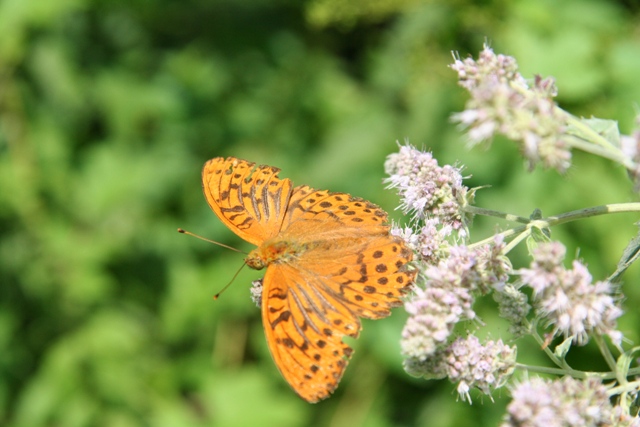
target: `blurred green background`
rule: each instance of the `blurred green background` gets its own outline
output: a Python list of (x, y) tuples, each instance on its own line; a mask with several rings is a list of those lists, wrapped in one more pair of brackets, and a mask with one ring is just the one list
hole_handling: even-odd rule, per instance
[[(282, 380), (267, 351), (257, 308), (250, 301), (248, 287), (261, 273), (244, 269), (218, 302), (211, 300), (243, 263), (241, 255), (177, 233), (178, 226), (245, 250), (251, 249), (222, 225), (208, 207), (201, 192), (200, 169), (208, 158), (230, 155), (280, 167), (293, 182), (363, 196), (392, 212), (398, 202), (394, 194), (383, 190), (383, 162), (402, 140), (430, 149), (441, 162), (464, 164), (469, 186), (490, 185), (477, 195), (477, 205), (527, 216), (538, 206), (548, 215), (592, 205), (637, 200), (622, 168), (576, 152), (573, 167), (564, 177), (550, 170), (527, 173), (514, 145), (498, 140), (490, 150), (465, 150), (464, 135), (449, 120), (450, 113), (462, 110), (466, 97), (448, 66), (453, 51), (476, 56), (487, 39), (496, 51), (516, 56), (526, 77), (551, 74), (557, 78), (560, 103), (574, 114), (618, 119), (624, 132), (630, 133), (640, 97), (640, 7), (636, 1), (581, 0), (467, 1), (372, 0), (248, 1), (216, 0), (0, 0), (0, 426), (79, 426), (498, 426), (508, 393), (496, 392), (495, 401), (475, 395), (474, 405), (457, 402), (452, 383), (414, 380), (402, 372), (398, 338), (405, 318), (402, 308), (383, 321), (365, 322), (352, 363), (334, 397), (313, 406), (299, 399)], [(610, 273), (635, 229), (636, 215), (620, 215), (560, 226), (553, 234), (569, 246), (568, 254), (584, 257), (597, 280)], [(639, 271), (635, 266), (624, 277), (625, 306), (640, 303)], [(493, 338), (508, 337), (489, 304), (481, 313)], [(498, 222), (478, 219), (471, 233), (475, 240), (491, 235)], [(620, 328), (637, 343), (638, 313), (628, 313)], [(541, 362), (534, 344), (519, 349), (524, 361)], [(515, 252), (516, 268), (525, 263), (522, 250)]]

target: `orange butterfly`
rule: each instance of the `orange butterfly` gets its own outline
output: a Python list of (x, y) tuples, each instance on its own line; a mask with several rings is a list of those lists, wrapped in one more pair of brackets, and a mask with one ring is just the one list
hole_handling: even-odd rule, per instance
[(326, 398), (336, 389), (353, 350), (341, 340), (343, 336), (357, 337), (361, 328), (359, 317), (377, 319), (388, 316), (391, 308), (402, 304), (400, 298), (414, 280), (415, 272), (407, 269), (407, 263), (412, 260), (412, 253), (399, 238), (390, 235), (386, 212), (370, 202), (344, 193), (333, 193), (304, 186), (293, 187), (291, 180), (278, 178), (279, 169), (231, 157), (226, 159), (219, 157), (205, 163), (202, 174), (204, 195), (213, 211), (237, 236), (259, 247), (249, 253), (245, 261), (248, 266), (255, 269), (267, 268), (263, 279), (262, 320), (269, 349), (280, 372), (296, 393), (309, 402), (314, 403)]

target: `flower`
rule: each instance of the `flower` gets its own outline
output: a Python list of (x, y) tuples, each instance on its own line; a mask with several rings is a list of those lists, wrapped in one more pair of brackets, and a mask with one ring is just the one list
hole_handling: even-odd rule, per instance
[(565, 250), (560, 242), (552, 242), (539, 245), (533, 252), (534, 259), (530, 269), (520, 269), (522, 282), (533, 289), (533, 299), (537, 314), (553, 327), (552, 336), (562, 334), (567, 338), (571, 338), (579, 345), (585, 345), (589, 340), (589, 333), (607, 334), (617, 346), (621, 344), (622, 333), (616, 330), (617, 320), (624, 312), (616, 304), (613, 285), (607, 281), (592, 282), (592, 277), (585, 266), (578, 261), (574, 261), (572, 270), (567, 270), (562, 266)]
[(250, 288), (251, 296), (252, 301), (256, 304), (258, 308), (261, 308), (263, 287), (262, 280), (263, 279), (259, 279), (259, 280), (252, 281), (252, 287)]
[(401, 347), (404, 356), (424, 362), (446, 345), (455, 325), (461, 321), (475, 319), (476, 315), (472, 308), (475, 293), (485, 294), (495, 286), (503, 286), (506, 279), (506, 267), (501, 255), (502, 241), (498, 240), (494, 245), (497, 249), (488, 245), (474, 249), (463, 246), (452, 246), (449, 251), (449, 257), (440, 260), (438, 264), (426, 268), (423, 273), (425, 281), (424, 288), (416, 286), (413, 294), (405, 303), (405, 308), (409, 315), (402, 333)]
[(437, 287), (427, 287), (426, 289), (416, 288), (412, 297), (404, 304), (409, 316), (402, 332), (401, 347), (403, 355), (421, 361), (425, 361), (437, 351), (441, 346), (445, 345), (455, 325), (461, 320), (474, 318), (475, 314), (471, 308), (473, 300), (468, 290), (464, 289), (455, 290)]
[(567, 126), (567, 114), (558, 108), (553, 99), (558, 93), (552, 78), (543, 79), (537, 75), (531, 88), (519, 72), (516, 60), (512, 57), (500, 54), (496, 55), (486, 44), (477, 61), (471, 58), (463, 60), (456, 58), (450, 67), (458, 73), (459, 84), (470, 92), (471, 98), (467, 103), (464, 111), (453, 115), (452, 119), (469, 128), (468, 137), (472, 145), (491, 140), (495, 134), (502, 134), (512, 140), (520, 142), (520, 149), (527, 160), (531, 169), (538, 163), (562, 172), (570, 166), (571, 156), (564, 132)]
[(389, 188), (396, 188), (402, 199), (400, 209), (405, 213), (412, 213), (415, 219), (437, 218), (443, 226), (449, 226), (465, 235), (465, 220), (462, 208), (467, 204), (468, 188), (462, 185), (462, 176), (459, 168), (450, 165), (440, 166), (430, 153), (421, 151), (409, 145), (400, 146), (400, 152), (389, 155), (385, 163), (385, 171), (389, 176), (385, 181)]
[(471, 335), (466, 338), (459, 338), (450, 345), (445, 356), (447, 374), (452, 382), (458, 382), (457, 390), (462, 400), (471, 403), (469, 392), (470, 388), (477, 388), (488, 396), (495, 389), (503, 386), (515, 370), (517, 349), (504, 344), (502, 340), (494, 341), (489, 341), (482, 345), (476, 336)]
[(482, 277), (480, 282), (486, 286), (483, 290), (483, 294), (489, 292), (488, 285), (494, 289), (499, 290), (505, 286), (512, 268), (509, 258), (502, 253), (505, 247), (503, 235), (494, 235), (494, 240), (493, 244), (483, 245), (476, 250), (478, 257), (479, 264), (477, 269)]
[(559, 380), (551, 381), (538, 378), (533, 378), (514, 387), (511, 393), (513, 398), (507, 409), (507, 413), (501, 427), (553, 427), (576, 426), (600, 426), (611, 425), (612, 407), (605, 387), (598, 378), (591, 378), (581, 381), (568, 377)]
[(527, 295), (520, 291), (510, 284), (506, 284), (501, 290), (496, 291), (493, 295), (494, 299), (498, 304), (500, 317), (509, 321), (510, 325), (509, 331), (516, 338), (526, 334), (530, 331), (526, 321), (526, 317), (530, 311), (531, 307), (528, 303)]
[(404, 368), (410, 375), (430, 379), (437, 379), (447, 377), (453, 382), (457, 384), (457, 391), (462, 400), (471, 403), (469, 392), (473, 387), (490, 396), (492, 391), (503, 386), (515, 370), (517, 352), (515, 348), (504, 344), (501, 340), (488, 342), (482, 345), (477, 337), (471, 335), (466, 338), (458, 338), (448, 346), (440, 349), (424, 360), (413, 357), (406, 359), (404, 363)]
[(424, 224), (420, 225), (417, 231), (410, 227), (403, 227), (393, 226), (390, 233), (395, 236), (401, 237), (406, 243), (409, 248), (417, 255), (416, 259), (431, 264), (437, 264), (440, 259), (444, 256), (444, 251), (450, 246), (445, 238), (450, 235), (452, 231), (451, 227), (441, 227), (438, 219), (432, 218), (424, 221)]

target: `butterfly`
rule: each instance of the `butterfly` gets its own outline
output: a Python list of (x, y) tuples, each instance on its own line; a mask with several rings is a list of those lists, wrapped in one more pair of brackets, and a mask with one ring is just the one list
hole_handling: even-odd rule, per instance
[(218, 157), (208, 161), (202, 170), (203, 191), (210, 207), (225, 225), (242, 239), (257, 246), (244, 260), (253, 269), (266, 269), (262, 282), (261, 314), (268, 347), (275, 363), (284, 378), (299, 396), (312, 404), (326, 398), (336, 389), (352, 354), (352, 348), (342, 341), (343, 336), (357, 337), (361, 329), (360, 318), (377, 319), (388, 316), (392, 307), (402, 305), (400, 297), (407, 292), (414, 280), (415, 272), (408, 267), (413, 255), (400, 238), (391, 235), (386, 212), (374, 204), (348, 194), (317, 190), (305, 185), (294, 187), (290, 180), (278, 178), (279, 169), (231, 157), (227, 158)]

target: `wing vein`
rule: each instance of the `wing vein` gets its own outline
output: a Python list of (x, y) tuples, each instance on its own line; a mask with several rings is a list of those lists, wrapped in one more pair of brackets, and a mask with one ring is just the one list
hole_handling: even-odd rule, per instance
[[(320, 335), (320, 329), (312, 320), (309, 316), (298, 295), (294, 292), (292, 292), (293, 298), (296, 304), (299, 308), (306, 323)], [(305, 299), (311, 307), (311, 309), (317, 313), (325, 323), (328, 323), (327, 319), (323, 315), (317, 307), (310, 298), (304, 289), (300, 285), (296, 285), (297, 290), (298, 290), (303, 294)], [(303, 332), (300, 334), (304, 336)]]
[(270, 176), (266, 183), (263, 186), (261, 190), (261, 196), (263, 203), (263, 212), (266, 220), (268, 221), (270, 217), (270, 204), (269, 193), (268, 189), (273, 176)]
[(250, 189), (250, 199), (255, 213), (256, 219), (259, 223), (261, 220), (261, 214), (258, 201), (256, 197), (256, 186), (252, 185)]
[[(313, 275), (322, 286), (322, 289), (329, 294), (334, 297), (334, 301), (335, 301), (341, 304), (343, 308), (353, 315), (351, 311), (348, 307), (340, 302), (344, 299), (338, 295), (318, 277), (317, 273), (313, 272), (308, 272)], [(320, 292), (316, 286), (311, 286), (310, 288), (320, 301), (324, 309), (329, 309), (336, 313), (340, 313), (340, 311), (326, 298), (324, 294)], [(326, 317), (322, 315), (322, 319), (325, 323), (330, 324)], [(321, 312), (318, 308), (318, 313), (325, 313)]]
[[(272, 200), (274, 205), (276, 216), (280, 216), (281, 208), (281, 203), (282, 187), (278, 187), (277, 191), (273, 194), (270, 200)], [(282, 226), (282, 224), (279, 225)]]

